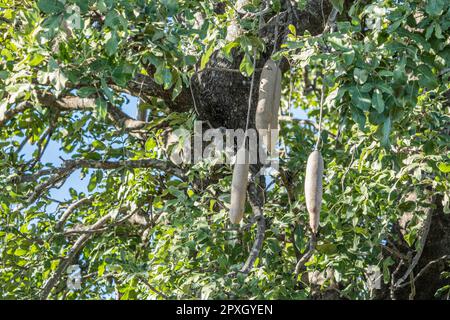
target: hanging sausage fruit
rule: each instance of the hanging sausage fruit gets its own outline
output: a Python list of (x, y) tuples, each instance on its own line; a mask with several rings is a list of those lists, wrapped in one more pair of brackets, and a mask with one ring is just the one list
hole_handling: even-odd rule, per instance
[(309, 215), (309, 221), (311, 230), (315, 234), (317, 233), (320, 221), (320, 212), (322, 200), (322, 183), (324, 163), (320, 151), (314, 150), (310, 155), (308, 159), (306, 172), (305, 183), (305, 193), (306, 205)]
[(249, 164), (249, 155), (246, 149), (245, 144), (237, 151), (236, 161), (234, 167), (232, 180), (231, 193), (231, 205), (229, 214), (230, 220), (233, 224), (238, 224), (242, 219), (244, 214), (248, 182)]
[(268, 153), (272, 155), (276, 146), (272, 138), (272, 130), (278, 130), (278, 115), (281, 98), (281, 71), (277, 64), (273, 60), (269, 59), (264, 66), (261, 75), (259, 90), (259, 98), (256, 113), (255, 123), (261, 140), (262, 137), (262, 142)]

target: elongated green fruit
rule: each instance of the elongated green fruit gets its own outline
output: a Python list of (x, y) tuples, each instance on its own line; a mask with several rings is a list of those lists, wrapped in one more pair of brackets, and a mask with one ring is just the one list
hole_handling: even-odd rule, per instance
[(281, 98), (281, 71), (277, 65), (273, 60), (269, 59), (264, 66), (261, 75), (259, 90), (259, 97), (255, 119), (256, 129), (258, 129), (260, 136), (262, 136), (264, 144), (269, 152), (272, 152), (272, 148), (270, 136), (272, 130), (278, 129), (278, 115)]
[(237, 157), (236, 162), (234, 166), (232, 182), (231, 191), (231, 205), (229, 214), (230, 220), (233, 224), (238, 224), (242, 220), (245, 208), (247, 189), (248, 182), (249, 164), (249, 156), (248, 152), (245, 147), (241, 147), (237, 153)]
[(314, 150), (311, 154), (308, 159), (306, 172), (305, 183), (305, 192), (306, 206), (309, 214), (310, 226), (313, 233), (316, 234), (318, 230), (320, 219), (320, 212), (322, 200), (322, 185), (324, 162), (321, 154), (318, 150)]

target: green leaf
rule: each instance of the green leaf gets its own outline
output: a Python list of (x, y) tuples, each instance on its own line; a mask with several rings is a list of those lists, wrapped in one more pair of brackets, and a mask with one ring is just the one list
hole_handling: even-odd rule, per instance
[(355, 55), (355, 51), (353, 50), (349, 50), (351, 51), (347, 51), (342, 54), (344, 61), (347, 66), (352, 64), (353, 60), (354, 62)]
[(172, 74), (169, 68), (167, 67), (163, 69), (162, 77), (163, 76), (164, 89), (167, 90), (172, 86)]
[(444, 163), (442, 162), (438, 164), (438, 167), (441, 172), (446, 173), (450, 173), (450, 163)]
[(168, 16), (172, 16), (176, 14), (178, 10), (178, 1), (176, 0), (163, 0), (161, 1), (166, 8), (168, 12)]
[(369, 113), (369, 119), (370, 123), (375, 125), (378, 126), (382, 125), (386, 120), (387, 119), (387, 115), (384, 113), (378, 113), (378, 111), (374, 111)]
[(243, 59), (242, 60), (240, 65), (240, 69), (241, 73), (248, 77), (251, 76), (254, 71), (254, 68), (253, 63), (249, 55), (247, 54), (245, 54)]
[(383, 98), (383, 96), (379, 89), (375, 89), (374, 93), (372, 96), (372, 105), (378, 112), (379, 113), (383, 113), (385, 108), (385, 104)]
[(108, 9), (104, 1), (105, 0), (98, 0), (96, 4), (97, 9), (102, 13), (106, 13), (108, 10)]
[(392, 118), (388, 117), (382, 126), (382, 140), (381, 142), (382, 146), (387, 147), (391, 146), (390, 145), (390, 141), (389, 137), (391, 132), (391, 126), (392, 124), (391, 119)]
[(398, 82), (402, 83), (406, 81), (407, 77), (406, 78), (405, 63), (406, 63), (402, 58), (402, 61), (396, 65), (395, 69), (394, 67), (393, 76), (395, 81)]
[(236, 47), (239, 46), (239, 42), (238, 42), (234, 41), (236, 42), (231, 42), (227, 44), (223, 49), (222, 47), (222, 51), (226, 59), (231, 62), (233, 61), (233, 58), (231, 54), (231, 50)]
[(97, 187), (98, 179), (97, 174), (92, 174), (87, 188), (89, 192), (91, 192)]
[(424, 64), (421, 64), (417, 69), (419, 81), (420, 86), (425, 87), (430, 90), (436, 89), (435, 88), (439, 85), (436, 77), (428, 66)]
[(203, 70), (206, 66), (207, 62), (208, 63), (211, 56), (214, 51), (215, 45), (215, 43), (212, 43), (208, 48), (204, 54), (203, 55), (201, 59), (200, 70)]
[(38, 8), (43, 12), (49, 14), (56, 14), (61, 13), (64, 9), (64, 4), (61, 2), (57, 0), (39, 0), (37, 4)]
[(103, 120), (106, 118), (107, 114), (107, 102), (102, 98), (97, 98), (96, 101), (96, 108), (95, 108), (97, 116), (101, 119)]
[(383, 261), (383, 279), (385, 284), (389, 283), (390, 279), (390, 271), (389, 267), (395, 263), (391, 257), (389, 257)]
[(354, 108), (351, 109), (352, 117), (352, 118), (358, 125), (360, 129), (360, 130), (364, 130), (366, 121), (366, 117), (364, 113), (359, 109), (354, 107)]
[(5, 80), (9, 77), (9, 72), (5, 71), (0, 71), (0, 79)]
[(113, 91), (109, 88), (105, 79), (103, 78), (101, 78), (101, 87), (102, 91), (110, 102), (112, 102), (114, 98)]
[(288, 28), (292, 35), (296, 36), (296, 30), (295, 26), (294, 26), (291, 24), (289, 24)]
[(97, 92), (97, 89), (92, 87), (83, 87), (78, 90), (77, 90), (76, 94), (81, 98), (86, 98)]
[(37, 66), (42, 63), (41, 62), (45, 60), (45, 57), (41, 55), (37, 54), (36, 55), (35, 54), (29, 64), (30, 66), (35, 67), (33, 66)]
[(436, 38), (440, 39), (444, 39), (444, 37), (442, 33), (442, 29), (440, 24), (439, 23), (435, 23), (435, 34)]
[(364, 111), (368, 111), (372, 105), (372, 101), (370, 95), (366, 93), (361, 92), (360, 88), (354, 86), (349, 88), (349, 92), (351, 97), (352, 104), (358, 108)]
[(425, 10), (429, 15), (434, 16), (438, 16), (442, 14), (445, 5), (445, 1), (447, 0), (428, 0)]
[(106, 145), (102, 142), (98, 140), (94, 140), (96, 141), (93, 141), (92, 145), (95, 149), (100, 150), (104, 150), (106, 149)]
[(392, 87), (384, 83), (380, 82), (379, 82), (375, 84), (375, 87), (385, 93), (390, 94), (388, 95), (393, 95), (394, 91), (393, 91)]
[(172, 74), (169, 68), (165, 65), (159, 65), (154, 75), (154, 78), (157, 84), (162, 85), (163, 85), (166, 90), (170, 88), (172, 85)]
[(120, 18), (118, 13), (114, 10), (110, 11), (109, 11), (105, 18), (105, 26), (110, 28), (115, 31), (120, 23)]
[(331, 2), (334, 7), (335, 8), (340, 12), (338, 13), (342, 13), (344, 8), (344, 0), (331, 0)]
[(434, 29), (434, 24), (431, 24), (427, 29), (425, 35), (425, 39), (428, 40), (430, 40), (428, 39), (432, 36)]
[(61, 69), (59, 69), (53, 73), (53, 77), (52, 82), (54, 85), (58, 95), (64, 90), (68, 79), (64, 73)]
[(368, 79), (368, 75), (369, 75), (367, 70), (363, 69), (355, 68), (354, 71), (354, 78), (357, 83), (361, 85), (363, 85)]
[(343, 22), (338, 22), (336, 23), (338, 28), (339, 32), (344, 33), (350, 32), (352, 30), (352, 26), (350, 22), (346, 21), (341, 21)]
[(153, 150), (157, 145), (155, 140), (151, 137), (149, 138), (148, 138), (145, 144), (145, 150), (148, 152), (153, 151)]
[(132, 65), (125, 63), (122, 64), (115, 68), (111, 76), (112, 76), (113, 81), (117, 84), (122, 87), (126, 87), (127, 83), (132, 79), (134, 70)]
[(19, 248), (18, 248), (14, 251), (14, 255), (17, 256), (24, 256), (27, 252), (26, 250)]
[(176, 82), (172, 92), (172, 100), (175, 100), (182, 91), (183, 87), (181, 78), (179, 76), (178, 79)]
[(185, 65), (189, 66), (193, 65), (197, 62), (197, 58), (195, 56), (191, 55), (188, 55), (184, 57), (184, 61)]
[(323, 243), (325, 244), (321, 244), (317, 245), (317, 249), (320, 253), (324, 254), (329, 255), (335, 254), (337, 251), (337, 247), (335, 244), (331, 243)]
[(113, 55), (117, 52), (118, 48), (118, 40), (116, 32), (112, 32), (110, 39), (106, 42), (105, 49), (108, 56), (112, 56)]

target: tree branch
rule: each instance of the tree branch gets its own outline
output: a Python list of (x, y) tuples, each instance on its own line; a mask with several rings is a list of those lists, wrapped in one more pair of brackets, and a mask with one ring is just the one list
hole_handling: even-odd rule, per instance
[(254, 215), (254, 219), (257, 224), (257, 231), (256, 238), (253, 245), (249, 255), (244, 265), (241, 270), (241, 273), (248, 274), (251, 270), (256, 260), (263, 245), (265, 233), (265, 220), (262, 209), (264, 200), (263, 190), (253, 182), (249, 186), (248, 194), (248, 198), (252, 208)]
[[(135, 79), (129, 82), (128, 87), (129, 92), (133, 95), (140, 98), (143, 94), (147, 99), (150, 97), (157, 97), (163, 99), (166, 104), (171, 111), (182, 112), (189, 111), (193, 105), (192, 100), (189, 89), (184, 87), (178, 96), (174, 100), (172, 97), (173, 92), (170, 90), (165, 90), (162, 86), (157, 84), (151, 76), (147, 76), (142, 74), (138, 74)], [(149, 75), (154, 73), (150, 67), (147, 71)]]
[[(429, 208), (426, 219), (424, 223), (423, 232), (422, 237), (421, 237), (418, 250), (411, 263), (404, 275), (399, 279), (395, 285), (395, 287), (397, 287), (401, 285), (407, 279), (409, 275), (414, 269), (418, 263), (422, 254), (428, 235), (430, 228), (433, 212), (433, 208)], [(431, 202), (434, 203), (434, 201)]]
[[(45, 107), (55, 109), (59, 111), (71, 111), (90, 110), (94, 110), (96, 103), (95, 98), (82, 98), (74, 96), (68, 96), (57, 98), (50, 94), (38, 94), (38, 100), (42, 107)], [(147, 122), (134, 119), (118, 108), (109, 104), (108, 105), (107, 110), (109, 118), (119, 131), (123, 129), (132, 133), (136, 131), (144, 129), (150, 125)], [(24, 102), (13, 108), (0, 113), (0, 126), (3, 126), (8, 121), (17, 115), (26, 111), (34, 107), (31, 102)], [(138, 138), (142, 138), (140, 135), (134, 134)]]
[(57, 223), (55, 227), (55, 230), (60, 231), (62, 230), (67, 220), (74, 211), (81, 206), (92, 203), (93, 199), (92, 197), (88, 197), (79, 200), (71, 204), (65, 211)]
[(23, 113), (23, 112), (32, 107), (27, 103), (24, 102), (19, 104), (14, 108), (7, 110), (0, 110), (0, 127), (1, 127), (8, 121), (14, 117), (18, 114)]
[[(442, 261), (446, 260), (450, 260), (450, 255), (445, 255), (437, 259), (431, 261), (421, 269), (419, 273), (414, 277), (414, 283), (422, 276), (424, 275), (426, 271), (434, 265)], [(411, 283), (405, 283), (399, 286), (398, 287), (398, 288), (402, 288), (407, 286)]]
[[(30, 204), (37, 200), (45, 190), (64, 180), (66, 178), (74, 171), (81, 168), (85, 168), (109, 170), (124, 168), (137, 169), (154, 169), (171, 173), (181, 178), (184, 174), (182, 170), (174, 166), (172, 166), (170, 162), (154, 159), (131, 160), (117, 161), (116, 162), (110, 161), (100, 161), (81, 159), (75, 160), (66, 160), (60, 168), (50, 169), (46, 169), (37, 173), (24, 176), (19, 179), (19, 182), (26, 181), (32, 181), (40, 177), (51, 174), (49, 179), (35, 188), (33, 193), (29, 197), (26, 204)], [(15, 210), (20, 210), (24, 207), (22, 206)]]
[[(53, 275), (49, 278), (43, 287), (40, 296), (40, 300), (47, 300), (48, 296), (53, 288), (59, 281), (63, 274), (72, 262), (75, 257), (85, 246), (88, 242), (92, 235), (93, 234), (84, 234), (79, 237), (70, 250), (65, 258), (63, 258)], [(90, 227), (90, 230), (95, 230), (103, 227), (113, 216), (114, 212), (111, 212), (105, 216), (100, 219)]]
[(167, 296), (158, 290), (153, 286), (145, 279), (141, 276), (137, 276), (138, 279), (146, 286), (152, 291), (163, 298), (164, 299), (168, 300), (169, 299), (168, 296)]
[(312, 232), (309, 244), (309, 248), (308, 250), (297, 263), (295, 269), (295, 279), (297, 279), (297, 278), (305, 264), (311, 257), (313, 254), (315, 250), (317, 242), (317, 238), (315, 234), (313, 233)]

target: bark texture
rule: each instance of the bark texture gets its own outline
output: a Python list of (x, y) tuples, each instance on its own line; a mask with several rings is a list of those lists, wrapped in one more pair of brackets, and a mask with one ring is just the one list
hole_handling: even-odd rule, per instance
[[(243, 56), (234, 52), (232, 62), (229, 61), (218, 52), (214, 52), (205, 70), (192, 78), (193, 89), (199, 115), (201, 120), (209, 121), (213, 127), (224, 127), (230, 129), (244, 129), (246, 124), (246, 118), (248, 106), (248, 98), (250, 90), (251, 78), (244, 76), (238, 72), (232, 72), (228, 70), (238, 70)], [(285, 1), (282, 2), (282, 8), (277, 20), (275, 16), (265, 15), (263, 26), (259, 32), (266, 46), (266, 50), (261, 55), (257, 61), (249, 128), (255, 128), (255, 116), (258, 94), (258, 85), (262, 67), (272, 54), (274, 44), (278, 49), (288, 32), (287, 27), (290, 23), (296, 26), (298, 35), (308, 31), (313, 34), (319, 34), (323, 31), (325, 23), (332, 8), (330, 1), (309, 0), (304, 11), (297, 10)], [(288, 68), (286, 61), (281, 61), (280, 67), (284, 73)]]
[[(437, 197), (434, 201), (435, 208), (431, 212), (431, 217), (429, 229), (423, 249), (417, 264), (402, 285), (393, 288), (392, 284), (382, 284), (381, 289), (375, 292), (374, 299), (393, 299), (404, 300), (413, 299), (417, 300), (442, 299), (448, 299), (448, 296), (435, 297), (436, 291), (446, 285), (450, 285), (450, 279), (442, 277), (442, 272), (449, 271), (450, 257), (450, 215), (444, 213), (441, 197)], [(407, 272), (410, 263), (418, 251), (413, 248), (409, 247), (403, 238), (400, 223), (394, 226), (395, 240), (392, 239), (399, 252), (395, 254), (388, 250), (384, 250), (383, 254), (386, 259), (389, 255), (396, 263), (390, 269), (392, 275), (393, 273), (396, 281)], [(397, 270), (396, 270), (400, 261), (399, 254), (404, 257), (405, 263)]]

